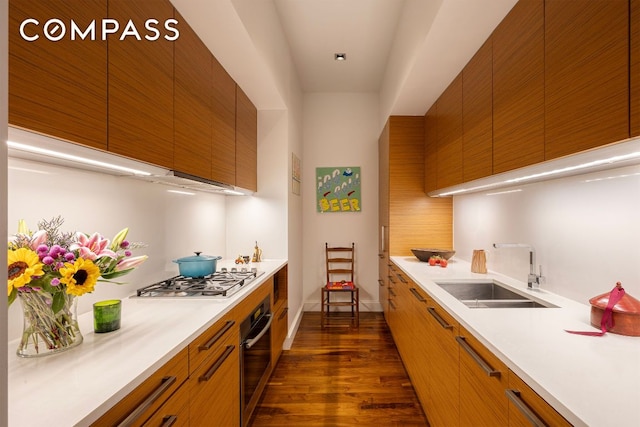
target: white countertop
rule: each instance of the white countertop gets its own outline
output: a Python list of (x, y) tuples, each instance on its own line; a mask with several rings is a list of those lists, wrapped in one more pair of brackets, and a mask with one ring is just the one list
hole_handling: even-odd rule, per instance
[[(24, 359), (16, 356), (17, 341), (8, 342), (8, 392), (9, 426), (82, 426), (89, 425), (130, 392), (250, 293), (286, 264), (286, 260), (266, 260), (258, 264), (252, 263), (250, 267), (256, 267), (265, 273), (227, 299), (187, 298), (128, 298), (122, 300), (121, 329), (107, 334), (94, 334), (92, 312), (79, 316), (80, 328), (85, 340), (79, 346), (58, 354), (37, 358)], [(218, 262), (218, 268), (235, 266), (232, 261)]]
[[(590, 324), (590, 307), (543, 290), (527, 290), (525, 283), (491, 272), (484, 274), (470, 273), (470, 263), (453, 258), (446, 268), (431, 266), (412, 257), (391, 257), (392, 261), (397, 265), (500, 359), (568, 420), (575, 425), (596, 426), (640, 426), (640, 337), (631, 337), (608, 333), (603, 338), (569, 334), (564, 330), (597, 331)], [(471, 281), (493, 279), (523, 291), (534, 298), (554, 304), (559, 308), (468, 308), (434, 282), (459, 279)]]

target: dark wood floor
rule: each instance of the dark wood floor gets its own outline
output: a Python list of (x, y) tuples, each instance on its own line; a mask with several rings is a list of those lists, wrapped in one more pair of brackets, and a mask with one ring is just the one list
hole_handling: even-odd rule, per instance
[(270, 426), (308, 427), (319, 426), (424, 426), (428, 424), (402, 363), (384, 319), (382, 313), (361, 313), (359, 329), (320, 327), (320, 314), (315, 312), (305, 312), (291, 349), (283, 353), (256, 409), (250, 423), (251, 427)]

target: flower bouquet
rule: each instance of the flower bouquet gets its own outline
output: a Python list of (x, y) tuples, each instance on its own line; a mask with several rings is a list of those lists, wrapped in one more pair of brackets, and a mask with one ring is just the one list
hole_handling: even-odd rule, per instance
[(80, 344), (83, 338), (78, 327), (76, 312), (76, 298), (93, 291), (97, 282), (102, 281), (120, 284), (112, 279), (128, 274), (147, 259), (146, 255), (133, 257), (131, 251), (144, 245), (126, 241), (128, 228), (123, 229), (110, 241), (97, 233), (90, 235), (80, 232), (61, 232), (63, 218), (57, 217), (49, 221), (40, 221), (36, 232), (29, 231), (23, 219), (19, 222), (18, 233), (10, 239), (8, 246), (8, 302), (10, 306), (17, 298), (21, 301), (24, 317), (23, 333), (17, 352), (19, 356), (30, 357), (59, 352)]

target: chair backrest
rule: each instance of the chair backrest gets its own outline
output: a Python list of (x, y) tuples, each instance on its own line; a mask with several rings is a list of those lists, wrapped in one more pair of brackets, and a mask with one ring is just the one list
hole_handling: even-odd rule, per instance
[(343, 280), (354, 283), (354, 243), (352, 242), (350, 247), (330, 247), (325, 242), (326, 261), (327, 283)]

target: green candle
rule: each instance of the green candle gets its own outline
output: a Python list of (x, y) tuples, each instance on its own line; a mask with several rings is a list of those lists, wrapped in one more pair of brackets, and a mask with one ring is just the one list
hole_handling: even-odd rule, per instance
[(94, 324), (94, 331), (97, 333), (104, 333), (114, 331), (120, 328), (121, 312), (121, 300), (113, 299), (115, 300), (109, 300), (97, 302), (93, 304)]

